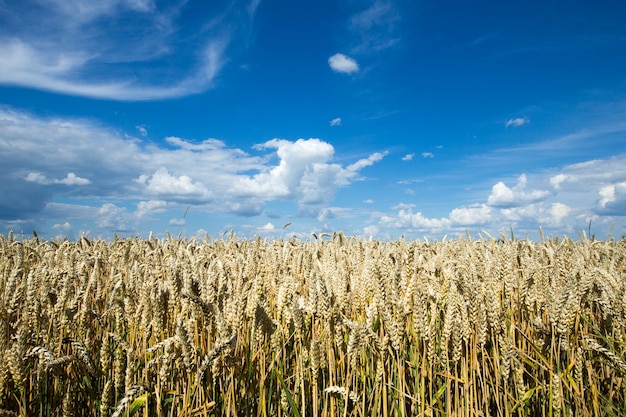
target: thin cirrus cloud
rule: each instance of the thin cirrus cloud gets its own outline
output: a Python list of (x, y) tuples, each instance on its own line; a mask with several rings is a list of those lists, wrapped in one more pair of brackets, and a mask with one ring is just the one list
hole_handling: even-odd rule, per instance
[(329, 122), (330, 126), (341, 126), (342, 124), (342, 118), (338, 117), (333, 119)]
[(510, 119), (505, 122), (505, 126), (506, 128), (511, 127), (519, 127), (527, 124), (531, 122), (528, 118), (524, 117), (525, 118), (514, 118)]
[[(19, 86), (84, 97), (129, 101), (163, 99), (199, 93), (212, 87), (214, 79), (227, 61), (226, 52), (235, 30), (216, 29), (235, 26), (226, 23), (236, 20), (228, 14), (232, 9), (245, 8), (247, 4), (236, 4), (223, 12), (224, 24), (211, 28), (177, 28), (177, 20), (184, 7), (184, 2), (165, 9), (148, 0), (111, 0), (99, 2), (80, 0), (69, 2), (56, 1), (46, 2), (27, 0), (33, 7), (22, 7), (26, 11), (19, 17), (10, 13), (0, 13), (0, 84)], [(171, 66), (172, 59), (182, 64), (184, 68), (172, 75)], [(191, 42), (185, 42), (186, 37), (200, 38)], [(130, 20), (136, 24), (127, 25)]]
[[(85, 120), (53, 118), (44, 118), (13, 110), (0, 109), (0, 164), (5, 167), (0, 176), (6, 196), (14, 195), (18, 198), (0, 202), (1, 223), (6, 227), (11, 221), (34, 221), (44, 212), (63, 218), (72, 218), (71, 212), (81, 212), (80, 216), (89, 217), (101, 227), (122, 230), (131, 222), (164, 212), (172, 207), (191, 204), (204, 211), (250, 216), (260, 214), (268, 203), (275, 201), (291, 201), (296, 203), (303, 213), (309, 213), (314, 217), (333, 200), (338, 190), (362, 179), (361, 171), (382, 159), (387, 153), (374, 153), (345, 166), (334, 161), (334, 146), (318, 138), (291, 140), (271, 139), (254, 147), (255, 155), (213, 138), (198, 142), (172, 136), (165, 139), (169, 147), (142, 143), (137, 139), (122, 137), (114, 131)], [(91, 210), (84, 205), (91, 200)], [(121, 203), (110, 203), (111, 198)]]
[(332, 70), (338, 73), (351, 74), (355, 73), (359, 71), (359, 66), (356, 60), (339, 52), (328, 59), (328, 64)]
[(349, 30), (354, 40), (354, 45), (351, 52), (357, 54), (381, 51), (394, 45), (400, 41), (400, 37), (398, 33), (398, 24), (401, 20), (401, 16), (398, 10), (392, 1), (376, 0), (369, 7), (358, 12), (351, 16), (349, 26)]

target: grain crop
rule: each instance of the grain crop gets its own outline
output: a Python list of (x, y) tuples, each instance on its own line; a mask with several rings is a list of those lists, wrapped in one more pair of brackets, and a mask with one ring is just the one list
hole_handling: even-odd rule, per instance
[(0, 236), (0, 416), (316, 416), (585, 416), (626, 415), (626, 240), (543, 238), (539, 241), (485, 237), (438, 241), (364, 240), (337, 233), (304, 240), (288, 239), (239, 239), (233, 234), (220, 239), (151, 238), (80, 239), (76, 241)]

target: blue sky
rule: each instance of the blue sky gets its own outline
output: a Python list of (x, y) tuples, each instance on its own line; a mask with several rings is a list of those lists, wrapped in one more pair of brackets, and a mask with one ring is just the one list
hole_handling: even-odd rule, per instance
[(297, 236), (306, 240), (314, 233), (341, 231), (361, 237), (437, 239), (482, 234), (538, 237), (540, 226), (546, 235), (571, 235), (590, 230), (600, 238), (626, 235), (626, 3), (620, 1), (495, 1), (321, 0), (173, 1), (139, 0), (0, 0), (0, 231), (75, 238), (84, 234), (95, 237), (173, 235), (218, 237), (232, 230), (239, 236)]

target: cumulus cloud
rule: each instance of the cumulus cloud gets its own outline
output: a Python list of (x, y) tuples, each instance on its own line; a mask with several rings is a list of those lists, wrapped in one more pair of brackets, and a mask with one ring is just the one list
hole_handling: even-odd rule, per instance
[(357, 62), (352, 58), (341, 53), (337, 53), (328, 59), (328, 63), (331, 69), (336, 72), (341, 73), (350, 74), (355, 73), (359, 71), (359, 66)]
[(549, 181), (552, 186), (556, 189), (560, 188), (562, 183), (566, 181), (569, 177), (566, 175), (561, 173), (550, 177)]
[(487, 204), (493, 207), (502, 207), (506, 208), (510, 207), (514, 207), (539, 201), (544, 199), (551, 194), (550, 192), (542, 190), (533, 190), (527, 193), (525, 190), (527, 182), (527, 178), (525, 174), (523, 174), (518, 177), (518, 183), (512, 188), (510, 188), (501, 181), (496, 184), (492, 187), (492, 191), (487, 200)]
[(523, 117), (525, 118), (514, 118), (510, 119), (505, 122), (505, 126), (506, 128), (511, 127), (519, 127), (524, 125), (530, 123), (530, 119)]
[(61, 179), (48, 179), (44, 174), (37, 172), (29, 172), (24, 179), (27, 181), (32, 182), (43, 185), (56, 184), (61, 184), (70, 186), (73, 185), (86, 185), (91, 183), (91, 181), (85, 178), (78, 177), (72, 172), (68, 173), (66, 177)]
[(375, 225), (370, 225), (363, 228), (363, 234), (364, 234), (366, 238), (374, 238), (378, 237), (380, 233), (380, 229)]
[(259, 231), (263, 233), (269, 233), (274, 232), (277, 230), (275, 226), (270, 222), (269, 222), (264, 225), (258, 228)]
[[(154, 214), (163, 213), (193, 204), (205, 211), (250, 216), (260, 214), (268, 203), (280, 200), (295, 202), (302, 213), (314, 218), (333, 200), (338, 190), (362, 179), (362, 171), (381, 160), (387, 153), (375, 153), (349, 164), (334, 162), (334, 146), (318, 138), (295, 140), (273, 139), (254, 147), (255, 155), (212, 138), (201, 141), (192, 141), (173, 136), (166, 138), (166, 146), (148, 142), (144, 143), (88, 121), (76, 119), (44, 118), (13, 110), (0, 109), (0, 180), (3, 196), (0, 200), (0, 226), (7, 228), (10, 221), (33, 221), (41, 215), (50, 218), (50, 224), (65, 222), (65, 218), (78, 218), (102, 228), (124, 230), (140, 221), (149, 221)], [(54, 199), (63, 199), (67, 204), (54, 203)], [(88, 200), (91, 208), (83, 206)]]
[(522, 223), (532, 225), (535, 227), (554, 227), (561, 226), (564, 220), (572, 213), (573, 209), (568, 205), (561, 203), (554, 203), (550, 204), (542, 202), (531, 204), (524, 206), (501, 209), (500, 213), (502, 217), (502, 224), (505, 221), (513, 222), (509, 224), (516, 225)]
[(278, 165), (251, 177), (242, 177), (233, 185), (233, 189), (238, 195), (247, 196), (254, 196), (271, 199), (276, 198), (292, 198), (299, 194), (307, 194), (307, 182), (312, 186), (316, 179), (320, 177), (321, 171), (326, 171), (334, 167), (326, 163), (332, 158), (334, 151), (333, 147), (328, 143), (317, 139), (300, 139), (295, 142), (279, 139), (273, 139), (255, 147), (260, 150), (269, 149), (275, 149), (280, 161)]
[(572, 212), (572, 208), (565, 204), (559, 203), (553, 203), (550, 209), (550, 213), (554, 224), (559, 224)]
[(98, 227), (115, 231), (127, 231), (128, 229), (127, 225), (132, 216), (128, 213), (126, 209), (111, 203), (106, 203), (101, 206), (97, 213), (98, 216), (95, 220)]
[(415, 154), (413, 153), (409, 153), (411, 154), (406, 154), (406, 155), (402, 157), (402, 161), (410, 161), (414, 158)]
[(484, 204), (476, 206), (455, 208), (450, 212), (449, 216), (450, 222), (454, 225), (471, 226), (487, 224), (491, 217), (492, 208)]
[(423, 158), (434, 158), (434, 154), (430, 152), (423, 152), (422, 155)]
[(342, 122), (342, 118), (338, 117), (333, 119), (330, 121), (330, 126), (341, 126)]
[(185, 226), (186, 223), (185, 219), (179, 219), (175, 218), (169, 220), (168, 223), (169, 226), (175, 226), (180, 227)]
[(626, 215), (626, 182), (621, 182), (612, 184), (601, 187), (598, 193), (601, 196), (598, 202), (599, 212), (623, 215)]
[(67, 232), (71, 230), (72, 229), (72, 225), (68, 222), (67, 222), (60, 224), (55, 224), (51, 227), (56, 231), (63, 232)]
[[(367, 230), (385, 230), (390, 235), (423, 233), (432, 235), (463, 234), (468, 230), (477, 233), (487, 229), (493, 236), (512, 227), (517, 235), (527, 234), (537, 237), (539, 228), (555, 234), (569, 234), (575, 236), (578, 231), (584, 230), (592, 218), (596, 234), (607, 233), (613, 228), (623, 231), (626, 208), (626, 155), (619, 155), (606, 159), (591, 160), (555, 168), (545, 173), (534, 173), (528, 176), (520, 174), (514, 187), (507, 186), (504, 181), (497, 181), (483, 201), (470, 205), (453, 208), (446, 217), (427, 217), (420, 211), (421, 203), (401, 204), (392, 207), (390, 212), (374, 212)], [(402, 185), (411, 184), (411, 179), (397, 182)]]
[(276, 153), (280, 160), (279, 164), (250, 177), (241, 177), (232, 185), (232, 190), (236, 195), (260, 198), (264, 200), (277, 199), (296, 199), (301, 206), (318, 205), (332, 200), (337, 189), (357, 179), (360, 170), (381, 160), (387, 153), (375, 153), (346, 167), (330, 162), (334, 153), (334, 148), (328, 143), (316, 138), (310, 139), (300, 139), (295, 142), (279, 139), (273, 139), (257, 146), (257, 150), (276, 149)]
[(438, 219), (425, 217), (421, 212), (413, 213), (411, 208), (401, 208), (395, 216), (389, 216), (385, 215), (380, 218), (380, 225), (384, 228), (409, 229), (412, 231), (422, 231), (435, 232), (445, 230), (451, 225), (451, 221), (446, 218), (442, 218)]
[(167, 202), (163, 200), (150, 200), (146, 201), (142, 201), (138, 202), (135, 212), (135, 216), (138, 218), (142, 218), (149, 215), (153, 214), (162, 213), (166, 211), (167, 207)]
[(178, 176), (170, 174), (166, 168), (160, 167), (151, 175), (142, 175), (135, 181), (145, 186), (146, 194), (163, 197), (169, 197), (175, 199), (181, 199), (185, 201), (190, 198), (194, 200), (207, 201), (211, 199), (212, 193), (202, 183), (194, 182), (188, 175), (182, 175)]

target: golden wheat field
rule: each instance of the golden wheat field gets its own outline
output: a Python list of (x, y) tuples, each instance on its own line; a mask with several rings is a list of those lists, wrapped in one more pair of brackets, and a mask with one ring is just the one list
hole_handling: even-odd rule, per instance
[(626, 240), (548, 238), (541, 241), (485, 238), (442, 241), (367, 241), (338, 234), (308, 241), (223, 238), (215, 240), (117, 238), (111, 241), (92, 239), (45, 241), (35, 238), (0, 236), (0, 416), (421, 416), (585, 416), (626, 414)]

